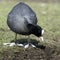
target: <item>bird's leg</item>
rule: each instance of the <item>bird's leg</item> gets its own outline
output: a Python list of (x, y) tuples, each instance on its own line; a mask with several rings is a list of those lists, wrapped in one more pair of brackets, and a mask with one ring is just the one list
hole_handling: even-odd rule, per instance
[(28, 48), (31, 44), (32, 47), (37, 47), (31, 43), (30, 40), (30, 34), (28, 37), (28, 44), (24, 46), (24, 48)]
[(28, 41), (27, 39), (28, 43), (24, 46), (24, 48), (28, 48), (30, 44), (30, 36), (28, 36)]
[(30, 44), (30, 34), (28, 37), (28, 44)]
[(15, 42), (17, 38), (17, 33), (15, 33)]
[(17, 33), (15, 33), (15, 38), (13, 42), (12, 40), (10, 44), (9, 42), (9, 46), (14, 46), (17, 38)]

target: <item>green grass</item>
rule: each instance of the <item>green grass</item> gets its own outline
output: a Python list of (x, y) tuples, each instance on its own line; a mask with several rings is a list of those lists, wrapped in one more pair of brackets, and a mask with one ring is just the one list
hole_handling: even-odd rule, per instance
[[(44, 43), (49, 44), (50, 44), (56, 45), (57, 43), (57, 47), (60, 43), (59, 44), (60, 40), (59, 42), (60, 38), (60, 4), (58, 3), (44, 3), (45, 6), (41, 6), (44, 4), (40, 2), (24, 2), (27, 4), (34, 10), (37, 16), (38, 22), (38, 24), (45, 30), (44, 37), (44, 41), (45, 39)], [(14, 39), (15, 36), (13, 32), (12, 31), (8, 31), (9, 29), (6, 22), (7, 20), (7, 16), (10, 11), (13, 7), (14, 6), (18, 3), (20, 2), (18, 1), (12, 1), (14, 2), (10, 1), (4, 1), (0, 2), (0, 42), (9, 42)], [(18, 37), (19, 39), (19, 36)], [(31, 35), (31, 37), (32, 37), (32, 36)], [(35, 36), (34, 37), (35, 39)]]
[[(42, 42), (41, 40), (38, 44), (38, 46), (44, 45), (45, 47), (46, 45), (46, 49), (44, 50), (38, 49), (36, 47), (36, 49), (31, 50), (27, 49), (26, 51), (23, 47), (18, 47), (16, 46), (12, 47), (6, 46), (2, 46), (2, 43), (5, 42), (12, 42), (10, 41), (14, 40), (15, 36), (15, 33), (9, 30), (9, 27), (7, 25), (7, 18), (8, 14), (11, 10), (13, 7), (14, 6), (18, 3), (19, 3), (19, 0), (17, 1), (14, 0), (13, 2), (13, 0), (9, 1), (8, 0), (6, 1), (4, 0), (0, 2), (0, 60), (13, 60), (11, 59), (15, 60), (12, 58), (17, 58), (15, 59), (20, 58), (18, 59), (25, 60), (23, 59), (21, 59), (23, 56), (24, 59), (24, 54), (25, 56), (27, 53), (27, 56), (30, 51), (32, 55), (33, 53), (32, 57), (35, 53), (36, 56), (36, 54), (40, 55), (39, 54), (43, 55), (41, 54), (42, 50), (45, 54), (46, 56), (47, 54), (47, 60), (51, 58), (53, 58), (50, 60), (54, 59), (53, 60), (57, 59), (55, 60), (59, 60), (58, 59), (60, 56), (60, 3), (49, 3), (35, 2), (24, 2), (27, 4), (34, 10), (37, 16), (38, 21), (38, 25), (40, 25), (45, 31), (44, 35), (43, 38), (44, 36), (44, 41)], [(38, 43), (33, 40), (38, 40), (37, 37), (36, 37), (33, 35), (31, 35), (31, 39), (33, 43), (34, 41), (36, 44)], [(18, 35), (17, 38), (18, 41), (20, 38), (20, 37), (24, 39), (20, 42), (23, 42), (23, 40), (27, 40), (26, 37)], [(38, 52), (37, 54), (36, 50), (37, 49)], [(20, 56), (21, 54), (22, 56)]]

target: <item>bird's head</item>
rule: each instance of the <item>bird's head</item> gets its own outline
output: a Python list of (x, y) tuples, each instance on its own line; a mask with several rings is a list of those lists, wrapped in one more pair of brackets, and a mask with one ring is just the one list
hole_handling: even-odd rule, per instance
[(39, 26), (36, 27), (36, 33), (35, 34), (38, 38), (39, 36), (39, 40), (40, 38), (43, 42), (43, 38), (44, 30)]
[(43, 41), (43, 37), (44, 31), (40, 26), (36, 25), (34, 30), (34, 34), (38, 37), (41, 38), (42, 42)]
[(40, 26), (36, 25), (29, 24), (29, 28), (32, 35), (33, 34), (38, 37), (42, 39), (43, 42), (43, 37), (44, 31)]

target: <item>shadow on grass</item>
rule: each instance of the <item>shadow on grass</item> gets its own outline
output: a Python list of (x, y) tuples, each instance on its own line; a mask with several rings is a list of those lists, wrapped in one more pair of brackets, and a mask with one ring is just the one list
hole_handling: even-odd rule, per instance
[[(36, 48), (45, 49), (47, 47), (42, 44), (40, 45), (37, 43), (41, 43), (35, 39), (30, 39), (30, 43), (36, 46)], [(21, 38), (23, 39), (11, 40), (11, 42), (15, 42), (17, 45), (17, 43), (20, 44), (27, 44), (28, 43), (28, 39), (26, 38)]]

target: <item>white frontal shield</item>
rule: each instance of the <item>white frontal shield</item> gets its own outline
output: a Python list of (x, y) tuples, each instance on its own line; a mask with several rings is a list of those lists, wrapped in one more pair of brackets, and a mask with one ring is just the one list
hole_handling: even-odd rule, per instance
[(44, 30), (42, 30), (42, 35), (43, 36), (39, 37), (39, 41), (41, 39), (43, 41), (45, 40), (43, 38)]

